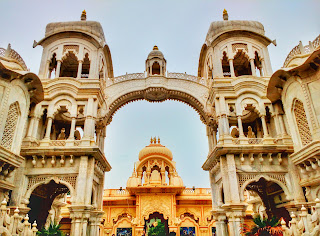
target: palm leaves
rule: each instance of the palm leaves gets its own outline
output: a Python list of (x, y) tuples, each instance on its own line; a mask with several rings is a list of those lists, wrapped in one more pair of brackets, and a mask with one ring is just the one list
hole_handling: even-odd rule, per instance
[(250, 227), (246, 224), (242, 224), (241, 234), (247, 236), (268, 236), (266, 235), (273, 236), (283, 236), (282, 230), (280, 222), (276, 217), (272, 217), (271, 219), (265, 218), (267, 219), (262, 219), (259, 217), (257, 217), (252, 220), (255, 224), (255, 225)]
[(40, 236), (64, 236), (64, 234), (60, 229), (61, 225), (57, 224), (54, 223), (56, 222), (51, 222), (49, 227), (47, 228), (49, 229), (42, 228), (41, 231), (37, 232), (37, 235)]

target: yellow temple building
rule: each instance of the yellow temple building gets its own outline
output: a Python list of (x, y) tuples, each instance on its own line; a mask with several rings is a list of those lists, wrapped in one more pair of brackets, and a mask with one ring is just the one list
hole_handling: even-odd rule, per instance
[[(134, 165), (132, 176), (128, 179), (126, 189), (105, 189), (103, 196), (103, 224), (100, 225), (100, 235), (147, 235), (148, 230), (159, 222), (164, 223), (166, 234), (175, 232), (177, 236), (188, 235), (215, 235), (215, 224), (211, 214), (212, 207), (211, 188), (186, 188), (181, 177), (177, 174), (176, 164), (173, 160), (173, 155), (171, 151), (160, 143), (160, 139), (151, 138), (150, 144), (142, 149), (139, 154), (139, 160)], [(68, 233), (70, 229), (69, 211), (65, 208), (61, 222), (63, 230)]]

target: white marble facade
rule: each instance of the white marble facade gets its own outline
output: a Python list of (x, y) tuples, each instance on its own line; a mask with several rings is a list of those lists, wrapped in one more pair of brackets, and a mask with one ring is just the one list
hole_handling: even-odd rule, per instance
[[(0, 200), (7, 199), (11, 208), (18, 208), (21, 214), (29, 213), (30, 219), (39, 221), (39, 226), (45, 225), (48, 217), (53, 217), (50, 208), (55, 210), (55, 219), (60, 219), (58, 205), (51, 206), (54, 199), (63, 199), (70, 195), (71, 235), (104, 235), (99, 229), (102, 212), (102, 198), (105, 172), (112, 170), (103, 152), (107, 126), (112, 120), (113, 114), (121, 107), (132, 101), (143, 99), (151, 101), (177, 100), (188, 104), (198, 112), (201, 120), (207, 127), (209, 150), (208, 157), (202, 168), (209, 173), (212, 192), (212, 213), (216, 223), (217, 235), (240, 235), (240, 226), (249, 213), (255, 214), (283, 216), (286, 221), (292, 220), (288, 212), (298, 212), (302, 204), (309, 206), (319, 198), (320, 134), (320, 107), (317, 99), (320, 94), (319, 65), (319, 36), (307, 46), (300, 44), (291, 51), (282, 68), (273, 73), (267, 46), (275, 42), (266, 37), (263, 25), (255, 21), (245, 21), (229, 20), (227, 11), (223, 11), (223, 21), (212, 22), (200, 53), (198, 75), (194, 76), (183, 73), (170, 73), (166, 71), (166, 61), (163, 54), (156, 45), (146, 59), (146, 68), (144, 72), (114, 77), (111, 54), (100, 23), (86, 20), (85, 10), (80, 21), (51, 23), (47, 25), (45, 37), (32, 45), (44, 47), (38, 76), (28, 71), (21, 57), (12, 48), (0, 49), (0, 152), (1, 171), (0, 190)], [(37, 201), (43, 203), (41, 211), (36, 211)]]

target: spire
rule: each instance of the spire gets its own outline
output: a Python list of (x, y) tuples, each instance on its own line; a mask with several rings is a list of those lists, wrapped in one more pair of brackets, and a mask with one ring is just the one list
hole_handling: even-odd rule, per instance
[(224, 9), (223, 14), (223, 20), (228, 20), (228, 13), (226, 9)]
[(86, 21), (87, 15), (86, 17), (86, 12), (87, 11), (83, 10), (81, 16), (81, 21)]
[(158, 144), (160, 144), (160, 137), (158, 137)]
[(157, 45), (156, 44), (153, 48), (153, 50), (159, 50)]
[(5, 52), (5, 56), (4, 54), (5, 57), (9, 57), (9, 56), (11, 52), (11, 44), (9, 43)]

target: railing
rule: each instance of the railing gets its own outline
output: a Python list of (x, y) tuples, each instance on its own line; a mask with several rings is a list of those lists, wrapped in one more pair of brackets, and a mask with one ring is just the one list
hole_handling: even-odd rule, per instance
[(286, 67), (289, 63), (290, 60), (295, 56), (301, 54), (307, 54), (311, 53), (320, 46), (320, 34), (314, 41), (309, 43), (309, 45), (303, 46), (301, 42), (291, 50), (284, 62), (283, 67)]
[(205, 82), (205, 79), (200, 77), (195, 76), (186, 74), (187, 73), (179, 73), (171, 72), (167, 72), (167, 78), (174, 78), (187, 80), (192, 81), (203, 85), (207, 84)]
[(125, 189), (107, 189), (105, 190), (104, 191), (104, 196), (109, 196), (111, 197), (114, 196), (112, 197), (117, 196), (130, 196), (130, 193)]
[[(206, 85), (206, 82), (204, 78), (199, 77), (191, 75), (189, 75), (185, 73), (181, 73), (167, 72), (167, 78), (181, 79), (191, 81), (204, 85)], [(139, 79), (145, 79), (146, 77), (144, 73), (134, 73), (130, 74), (127, 74), (119, 76), (109, 80), (108, 86), (109, 85), (125, 81)]]
[(293, 212), (291, 216), (292, 220), (289, 223), (289, 225), (287, 228), (286, 223), (282, 218), (281, 222), (283, 234), (283, 236), (294, 236), (298, 235), (307, 236), (312, 236), (319, 235), (320, 219), (320, 200), (316, 198), (316, 204), (315, 205), (311, 207), (312, 212), (310, 215), (307, 210), (303, 205), (301, 209), (301, 214), (297, 217)]
[[(263, 138), (245, 138), (244, 141), (246, 141), (247, 144), (261, 144), (263, 142)], [(233, 144), (239, 145), (240, 143), (240, 139), (238, 138), (234, 138), (233, 140)]]
[(27, 214), (24, 218), (18, 214), (21, 212), (17, 209), (14, 211), (14, 215), (11, 216), (9, 215), (10, 209), (7, 208), (7, 204), (6, 200), (5, 200), (1, 202), (0, 227), (0, 235), (15, 236), (36, 236), (37, 231), (37, 225), (35, 221), (31, 226), (31, 223), (29, 223), (29, 218)]
[(183, 190), (182, 194), (187, 195), (211, 195), (211, 189), (205, 188), (187, 188)]

